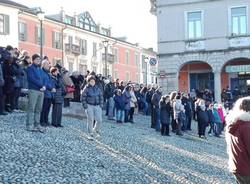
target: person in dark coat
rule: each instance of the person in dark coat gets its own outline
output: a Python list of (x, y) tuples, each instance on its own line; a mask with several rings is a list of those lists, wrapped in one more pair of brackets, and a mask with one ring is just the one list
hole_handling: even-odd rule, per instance
[(153, 107), (151, 99), (152, 100), (153, 93), (154, 95), (155, 90), (152, 86), (151, 89), (150, 87), (146, 94), (146, 101), (148, 104), (148, 109), (150, 110), (148, 110), (151, 116), (151, 128), (155, 128), (154, 121), (155, 123), (155, 113)]
[(52, 79), (50, 72), (50, 65), (48, 60), (43, 60), (42, 63), (42, 73), (46, 88), (45, 93), (44, 91), (44, 96), (42, 109), (40, 117), (40, 122), (41, 126), (45, 126), (45, 127), (50, 125), (48, 118), (52, 102), (53, 93), (57, 92), (56, 91), (54, 82)]
[(204, 138), (204, 139), (206, 138), (205, 133), (206, 132), (206, 128), (208, 125), (208, 121), (209, 121), (207, 112), (206, 111), (205, 102), (204, 100), (200, 100), (197, 107), (197, 113), (198, 129), (198, 134), (200, 138)]
[(132, 90), (132, 86), (131, 85), (127, 85), (129, 86), (126, 86), (123, 92), (124, 100), (125, 98), (125, 118), (124, 122), (126, 123), (129, 122), (129, 113), (131, 108), (130, 103), (132, 97), (131, 96), (130, 91)]
[(4, 100), (3, 87), (5, 82), (4, 79), (2, 68), (2, 64), (0, 62), (0, 115), (8, 115), (6, 114), (8, 113), (4, 112)]
[(158, 87), (154, 94), (153, 94), (151, 102), (152, 102), (153, 107), (155, 114), (155, 120), (151, 126), (151, 127), (155, 127), (156, 131), (160, 131), (160, 106), (159, 107), (161, 96), (162, 98), (162, 88), (160, 87)]
[(170, 98), (167, 94), (166, 96), (162, 96), (160, 102), (160, 112), (161, 128), (161, 135), (163, 135), (170, 136), (169, 132), (170, 118), (171, 111)]
[(148, 91), (147, 87), (143, 87), (140, 92), (142, 107), (144, 115), (148, 115), (148, 105), (149, 107), (147, 100), (146, 101), (147, 89)]
[(209, 123), (210, 128), (208, 132), (209, 136), (210, 134), (211, 136), (212, 130), (215, 135), (214, 129), (215, 119), (213, 111), (214, 107), (214, 104), (210, 104), (209, 107), (208, 112), (207, 110)]
[(115, 93), (116, 88), (115, 87), (113, 79), (110, 79), (109, 83), (105, 85), (104, 94), (104, 98), (107, 99), (107, 107), (106, 112), (108, 112), (108, 118), (109, 120), (113, 120), (114, 118), (114, 101), (113, 97)]
[(57, 68), (53, 67), (50, 70), (50, 71), (52, 75), (52, 79), (54, 82), (55, 89), (55, 93), (54, 93), (52, 102), (53, 106), (52, 113), (52, 126), (57, 127), (64, 127), (61, 125), (62, 115), (62, 110), (64, 99), (65, 94), (66, 96), (66, 90), (63, 83), (62, 78), (59, 73), (59, 71)]
[(190, 100), (187, 95), (188, 94), (182, 94), (182, 98), (181, 99), (182, 103), (184, 106), (185, 111), (186, 119), (182, 125), (182, 129), (183, 131), (190, 130), (191, 130), (192, 113), (191, 101)]
[(13, 63), (13, 58), (10, 53), (6, 53), (5, 57), (5, 61), (3, 63), (3, 74), (5, 82), (4, 88), (3, 88), (5, 96), (5, 107), (6, 111), (11, 112), (14, 110), (14, 102), (15, 98), (14, 87), (16, 79), (16, 72)]

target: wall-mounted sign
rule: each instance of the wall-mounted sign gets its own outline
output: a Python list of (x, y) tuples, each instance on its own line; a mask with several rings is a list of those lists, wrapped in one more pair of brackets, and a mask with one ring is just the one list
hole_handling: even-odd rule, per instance
[(226, 72), (229, 73), (233, 73), (246, 72), (250, 72), (250, 65), (237, 65), (233, 66), (226, 66)]
[(233, 38), (229, 39), (229, 43), (230, 47), (243, 47), (250, 46), (250, 37), (236, 37), (238, 38)]
[(157, 63), (157, 62), (156, 58), (150, 58), (149, 63), (151, 66), (155, 66)]
[(205, 45), (204, 41), (190, 41), (186, 42), (186, 50), (189, 51), (204, 50), (205, 49)]

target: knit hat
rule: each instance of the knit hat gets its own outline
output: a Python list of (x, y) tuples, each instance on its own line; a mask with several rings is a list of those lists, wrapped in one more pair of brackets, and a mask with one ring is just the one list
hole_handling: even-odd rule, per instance
[(32, 61), (33, 61), (38, 58), (40, 58), (40, 55), (36, 54), (32, 55)]

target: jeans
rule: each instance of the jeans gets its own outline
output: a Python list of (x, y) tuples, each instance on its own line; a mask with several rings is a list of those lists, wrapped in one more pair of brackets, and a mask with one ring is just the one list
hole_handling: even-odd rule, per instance
[(87, 130), (89, 134), (90, 132), (90, 134), (99, 132), (100, 128), (100, 124), (102, 123), (102, 108), (98, 105), (96, 106), (88, 104), (88, 108), (85, 110), (87, 117)]
[(35, 128), (36, 127), (40, 124), (40, 116), (42, 109), (44, 94), (44, 93), (39, 91), (33, 90), (29, 90), (28, 93), (28, 102), (27, 117), (26, 126), (27, 128), (31, 128), (32, 124)]
[(123, 110), (118, 110), (120, 109), (116, 110), (116, 121), (123, 122), (124, 122), (125, 115), (125, 111)]
[(148, 115), (148, 104), (145, 100), (143, 103), (143, 109), (144, 115)]
[(125, 118), (124, 122), (128, 122), (129, 120), (129, 114), (130, 110), (125, 110)]
[(14, 95), (15, 95), (14, 104), (14, 109), (17, 109), (18, 111), (19, 107), (19, 99), (21, 92), (21, 88), (15, 88)]
[(135, 109), (135, 107), (131, 107), (129, 113), (129, 120), (128, 118), (129, 122), (133, 122), (133, 118)]

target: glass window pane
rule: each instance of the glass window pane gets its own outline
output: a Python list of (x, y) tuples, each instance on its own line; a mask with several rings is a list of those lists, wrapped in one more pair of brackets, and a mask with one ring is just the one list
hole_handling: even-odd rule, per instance
[(201, 38), (202, 36), (202, 30), (201, 21), (196, 21), (195, 24), (195, 30), (196, 34), (195, 37), (197, 38)]
[(188, 37), (190, 38), (194, 38), (194, 22), (189, 22), (188, 25)]
[(246, 7), (240, 7), (238, 8), (232, 8), (232, 16), (246, 16)]
[(201, 12), (192, 12), (188, 13), (188, 21), (202, 20), (201, 19)]
[(245, 16), (241, 16), (240, 19), (240, 34), (247, 34), (247, 26), (246, 17)]
[(233, 17), (232, 22), (232, 33), (237, 34), (239, 34), (239, 29), (238, 31), (239, 26), (238, 19), (237, 17)]

